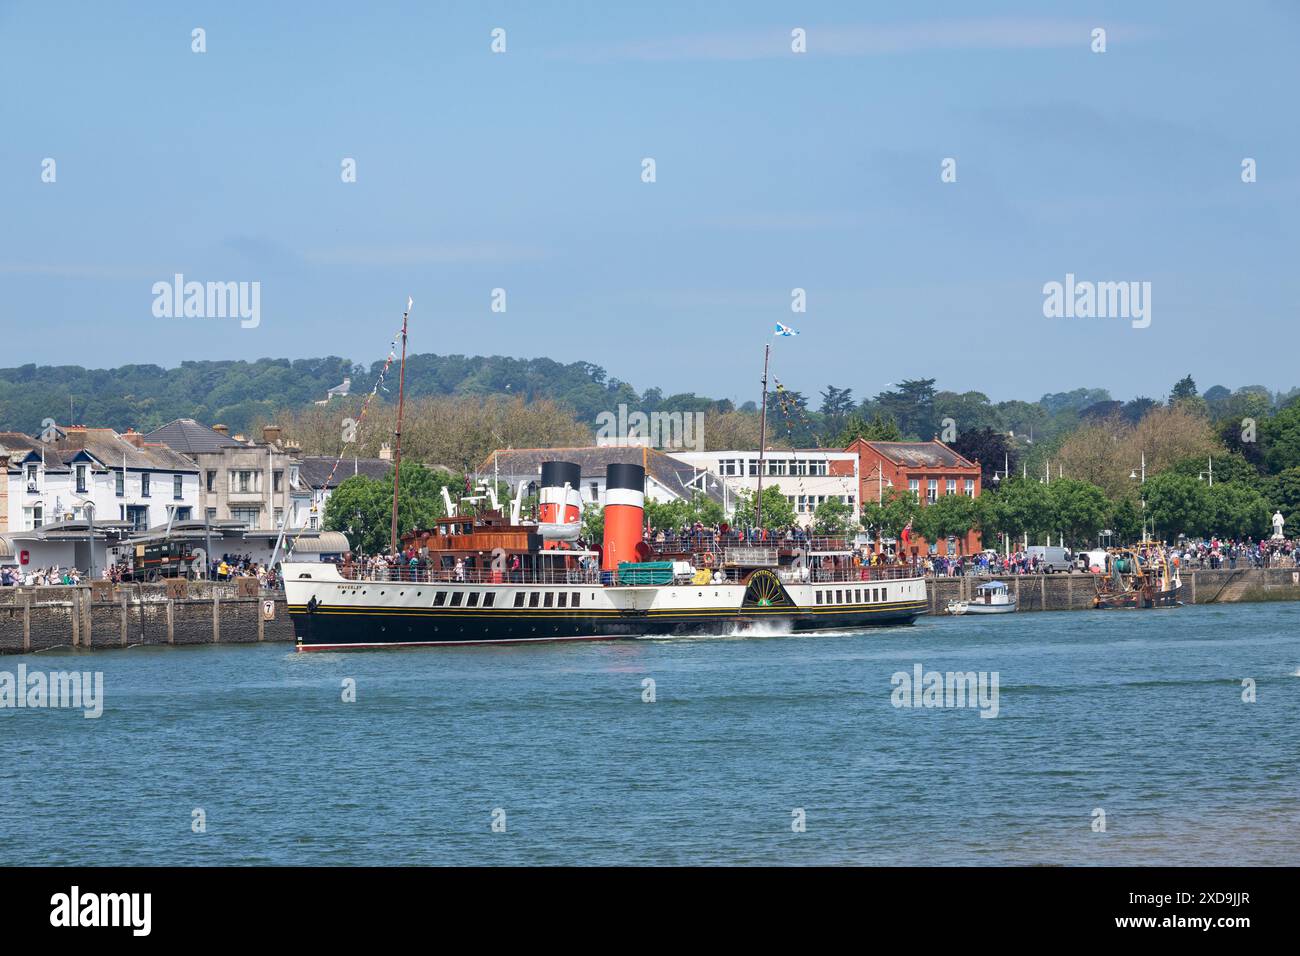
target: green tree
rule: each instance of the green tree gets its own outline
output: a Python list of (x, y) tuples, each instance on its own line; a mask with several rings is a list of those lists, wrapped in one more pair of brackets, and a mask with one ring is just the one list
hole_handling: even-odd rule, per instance
[[(762, 524), (765, 529), (784, 529), (795, 525), (794, 507), (778, 486), (768, 485), (762, 491)], [(733, 517), (733, 523), (737, 528), (748, 529), (756, 526), (755, 497), (753, 490), (745, 490), (739, 494)]]
[(1195, 383), (1193, 377), (1189, 374), (1175, 384), (1171, 392), (1169, 400), (1171, 404), (1181, 400), (1190, 399), (1200, 397)]
[(1051, 521), (1056, 531), (1064, 536), (1068, 544), (1075, 547), (1089, 544), (1103, 527), (1109, 512), (1109, 503), (1102, 489), (1088, 482), (1065, 478), (1054, 480), (1047, 486), (1052, 512)]
[(1300, 527), (1300, 467), (1285, 470), (1267, 482), (1263, 491), (1268, 508), (1278, 510), (1283, 514), (1288, 534), (1293, 536)]
[(879, 502), (869, 500), (863, 503), (861, 521), (863, 528), (880, 538), (897, 538), (903, 527), (922, 510), (917, 493), (899, 489), (887, 488)]
[[(323, 522), (324, 528), (346, 533), (353, 548), (370, 553), (389, 552), (394, 474), (390, 471), (386, 477), (377, 479), (360, 475), (347, 479), (334, 490), (327, 502)], [(416, 462), (402, 462), (398, 514), (398, 534), (430, 527), (438, 517), (446, 517), (440, 489), (447, 487), (455, 500), (464, 489), (464, 476), (451, 473), (431, 470)]]
[(1148, 480), (1141, 488), (1141, 493), (1146, 502), (1146, 513), (1157, 534), (1165, 538), (1183, 534), (1194, 536), (1212, 533), (1214, 513), (1211, 503), (1207, 484), (1189, 476), (1166, 471)]
[(902, 436), (894, 420), (877, 411), (869, 421), (859, 412), (851, 413), (845, 421), (844, 427), (831, 443), (836, 447), (844, 448), (859, 438), (869, 441), (900, 441)]
[(1032, 478), (1014, 478), (1004, 481), (995, 493), (997, 500), (989, 505), (988, 516), (997, 523), (994, 531), (1007, 534), (1013, 542), (1027, 536), (1031, 543), (1053, 531), (1053, 504), (1048, 491), (1048, 486)]
[(933, 504), (926, 505), (918, 514), (914, 528), (930, 542), (934, 543), (951, 537), (956, 539), (958, 550), (962, 547), (965, 535), (977, 524), (977, 508), (974, 498), (961, 494), (947, 494), (937, 498)]
[(852, 508), (838, 497), (832, 496), (816, 507), (813, 520), (813, 529), (816, 534), (830, 536), (840, 536), (848, 533), (852, 527)]
[(1300, 467), (1300, 399), (1293, 402), (1272, 417), (1259, 422), (1259, 436), (1264, 447), (1264, 462), (1270, 474), (1276, 474), (1289, 468)]
[(1118, 543), (1129, 543), (1137, 540), (1141, 533), (1142, 517), (1142, 512), (1138, 505), (1133, 499), (1126, 497), (1112, 503), (1107, 524), (1110, 530), (1114, 532)]
[(1264, 498), (1254, 489), (1242, 484), (1216, 482), (1213, 488), (1206, 488), (1212, 515), (1209, 527), (1214, 534), (1232, 537), (1257, 537), (1266, 535), (1270, 526), (1270, 511)]

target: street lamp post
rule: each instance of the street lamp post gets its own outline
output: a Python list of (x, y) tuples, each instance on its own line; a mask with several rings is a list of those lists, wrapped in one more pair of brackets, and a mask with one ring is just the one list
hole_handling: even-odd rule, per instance
[(1212, 457), (1208, 457), (1208, 469), (1199, 473), (1198, 480), (1205, 480), (1208, 475), (1209, 487), (1213, 488), (1213, 461)]
[(94, 551), (95, 543), (94, 510), (95, 510), (93, 502), (87, 501), (83, 506), (83, 512), (86, 516), (88, 525), (89, 549), (89, 577), (92, 582), (95, 578), (95, 558)]
[[(1141, 485), (1145, 485), (1145, 454), (1143, 450), (1141, 454), (1140, 471), (1140, 477), (1136, 469), (1132, 470), (1129, 476), (1131, 480), (1140, 480)], [(1140, 492), (1140, 499), (1142, 510), (1142, 539), (1146, 540), (1145, 497)]]

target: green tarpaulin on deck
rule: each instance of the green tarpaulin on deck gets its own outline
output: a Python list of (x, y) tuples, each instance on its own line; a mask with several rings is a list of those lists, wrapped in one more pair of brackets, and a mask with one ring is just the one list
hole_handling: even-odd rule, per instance
[(618, 566), (618, 580), (620, 584), (629, 585), (660, 585), (670, 583), (673, 577), (673, 562), (646, 562), (642, 563), (620, 562)]

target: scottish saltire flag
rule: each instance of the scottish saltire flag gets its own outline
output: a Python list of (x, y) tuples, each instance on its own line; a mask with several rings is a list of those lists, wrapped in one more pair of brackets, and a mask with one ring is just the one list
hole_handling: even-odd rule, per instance
[(800, 334), (797, 330), (778, 322), (775, 326), (775, 335), (781, 337), (788, 337), (795, 336)]

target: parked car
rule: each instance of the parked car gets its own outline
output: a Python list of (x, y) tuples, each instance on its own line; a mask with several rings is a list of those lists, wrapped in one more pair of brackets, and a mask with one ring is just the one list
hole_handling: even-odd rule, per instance
[(1031, 546), (1026, 549), (1026, 553), (1032, 562), (1036, 557), (1038, 570), (1044, 573), (1063, 572), (1070, 572), (1073, 568), (1073, 561), (1068, 549), (1058, 546)]

